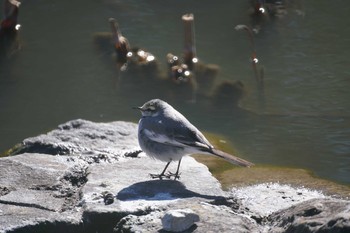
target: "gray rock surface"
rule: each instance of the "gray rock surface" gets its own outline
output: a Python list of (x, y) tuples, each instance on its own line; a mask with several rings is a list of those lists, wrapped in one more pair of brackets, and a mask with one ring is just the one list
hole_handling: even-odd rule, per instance
[(191, 198), (189, 199), (180, 199), (168, 204), (165, 206), (154, 209), (150, 212), (140, 216), (133, 214), (128, 215), (120, 220), (115, 229), (116, 232), (143, 232), (147, 233), (162, 232), (169, 232), (165, 230), (164, 231), (161, 219), (167, 211), (177, 209), (190, 209), (200, 217), (200, 221), (195, 223), (193, 226), (182, 232), (206, 232), (210, 233), (225, 232), (243, 232), (247, 233), (260, 231), (260, 226), (251, 218), (247, 215), (237, 213), (230, 205), (226, 206), (227, 203), (225, 198), (219, 198), (215, 200), (209, 200), (203, 199), (199, 200), (196, 198)]
[(231, 194), (232, 198), (240, 201), (241, 205), (245, 207), (245, 213), (251, 212), (249, 213), (257, 218), (262, 218), (267, 216), (281, 209), (287, 208), (291, 206), (311, 199), (318, 198), (326, 198), (323, 194), (318, 191), (306, 189), (307, 188), (298, 188), (292, 187), (288, 185), (283, 185), (275, 183), (264, 183), (262, 184), (254, 185), (246, 187), (234, 189), (231, 190)]
[(350, 232), (350, 206), (348, 201), (343, 201), (325, 198), (327, 199), (312, 199), (301, 204), (303, 205), (295, 205), (289, 208), (278, 211), (269, 216), (269, 221), (272, 222), (272, 226), (270, 226), (270, 230), (277, 233), (282, 232), (331, 232)]
[[(350, 201), (327, 198), (319, 192), (273, 184), (264, 184), (236, 189), (224, 193), (219, 183), (211, 174), (207, 167), (197, 162), (192, 157), (184, 157), (182, 164), (180, 181), (168, 180), (151, 180), (148, 174), (160, 172), (166, 164), (151, 159), (141, 153), (137, 141), (137, 124), (124, 122), (98, 123), (82, 120), (74, 120), (61, 125), (56, 129), (46, 134), (27, 139), (17, 148), (17, 155), (0, 159), (0, 232), (101, 232), (166, 232), (161, 220), (167, 212), (180, 209), (190, 209), (199, 216), (200, 220), (183, 232), (350, 232), (349, 219)], [(171, 164), (170, 169), (175, 170), (177, 164)]]
[[(33, 227), (33, 229), (40, 223), (52, 223), (60, 222), (65, 226), (69, 226), (73, 229), (81, 223), (81, 213), (76, 205), (79, 199), (81, 186), (85, 181), (75, 182), (81, 178), (75, 171), (79, 165), (70, 165), (67, 161), (66, 157), (55, 156), (40, 154), (22, 154), (13, 157), (1, 158), (0, 163), (0, 188), (2, 191), (0, 197), (0, 232), (11, 232), (18, 228), (24, 230)], [(86, 168), (82, 166), (78, 170), (83, 172)]]
[(58, 128), (46, 134), (41, 135), (25, 139), (20, 147), (16, 150), (15, 154), (28, 153), (38, 153), (56, 155), (78, 155), (79, 158), (89, 163), (94, 163), (102, 161), (111, 162), (119, 159), (124, 156), (136, 157), (140, 150), (138, 143), (135, 139), (137, 136), (136, 125), (132, 123), (126, 122), (96, 123), (89, 121), (78, 119), (59, 125)]

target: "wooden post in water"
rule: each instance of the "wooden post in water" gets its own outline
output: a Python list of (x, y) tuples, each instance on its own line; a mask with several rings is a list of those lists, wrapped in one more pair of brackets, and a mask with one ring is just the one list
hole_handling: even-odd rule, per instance
[(263, 83), (264, 71), (263, 69), (258, 70), (258, 63), (259, 61), (257, 57), (256, 49), (254, 39), (254, 34), (252, 30), (248, 26), (244, 25), (238, 25), (234, 28), (237, 30), (244, 30), (247, 32), (251, 46), (252, 53), (251, 58), (252, 67), (257, 83), (260, 87), (263, 87)]
[(19, 7), (21, 3), (15, 0), (4, 0), (3, 11), (4, 17), (3, 15), (3, 20), (0, 20), (0, 60), (2, 56), (10, 56), (21, 48), (21, 44), (19, 38), (19, 30), (21, 26), (18, 22)]
[(114, 18), (110, 18), (109, 20), (111, 28), (112, 34), (112, 39), (114, 44), (115, 50), (117, 54), (117, 62), (121, 65), (125, 64), (127, 61), (127, 54), (130, 50), (130, 46), (128, 40), (124, 37), (122, 35), (119, 29), (119, 26), (117, 22)]
[(19, 29), (19, 25), (17, 24), (19, 7), (21, 3), (15, 0), (4, 0), (4, 6), (3, 4), (4, 10), (4, 19), (1, 21), (0, 28), (1, 31), (16, 31)]
[(186, 14), (182, 16), (182, 20), (184, 25), (184, 51), (183, 58), (184, 62), (188, 67), (188, 68), (191, 72), (194, 68), (194, 65), (198, 60), (196, 56), (195, 36), (194, 29), (194, 18), (193, 14)]

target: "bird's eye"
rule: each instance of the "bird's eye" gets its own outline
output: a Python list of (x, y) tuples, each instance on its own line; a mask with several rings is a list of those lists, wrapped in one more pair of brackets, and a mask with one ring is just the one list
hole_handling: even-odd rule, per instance
[(149, 111), (155, 111), (155, 107), (152, 105), (151, 104), (148, 108)]

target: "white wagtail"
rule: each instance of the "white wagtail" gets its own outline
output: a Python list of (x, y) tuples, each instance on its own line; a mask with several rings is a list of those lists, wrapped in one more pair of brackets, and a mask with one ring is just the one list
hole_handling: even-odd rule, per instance
[[(175, 180), (179, 178), (179, 171), (181, 160), (184, 155), (197, 154), (205, 154), (214, 155), (224, 159), (233, 164), (249, 167), (255, 164), (242, 159), (214, 148), (199, 130), (193, 125), (180, 113), (167, 103), (159, 99), (154, 99), (147, 102), (142, 107), (134, 107), (142, 112), (142, 117), (139, 122), (138, 131), (138, 140), (141, 148), (148, 156), (168, 163), (160, 174), (150, 174), (152, 178), (157, 178), (162, 179), (163, 177), (170, 178), (173, 176)], [(177, 170), (175, 174), (171, 173), (165, 174), (167, 168), (172, 161), (178, 161)]]

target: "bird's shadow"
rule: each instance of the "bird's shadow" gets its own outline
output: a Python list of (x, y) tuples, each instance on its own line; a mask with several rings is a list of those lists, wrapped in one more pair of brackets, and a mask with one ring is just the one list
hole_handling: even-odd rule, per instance
[(222, 196), (208, 195), (202, 194), (188, 190), (184, 184), (178, 181), (172, 180), (150, 180), (147, 181), (136, 183), (125, 188), (120, 191), (116, 196), (117, 199), (123, 201), (148, 200), (156, 201), (171, 200), (182, 198), (189, 198), (196, 197), (214, 200), (218, 199), (223, 198)]

